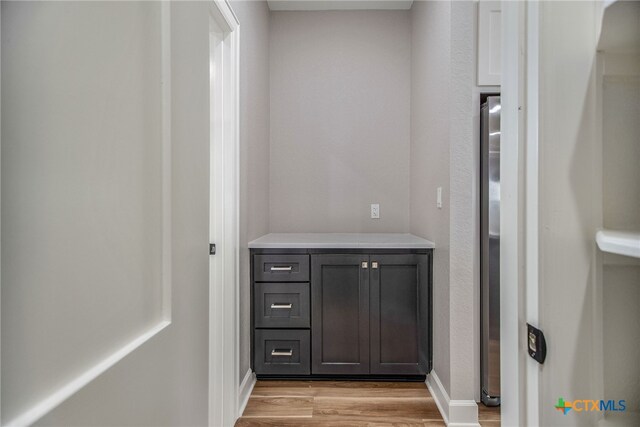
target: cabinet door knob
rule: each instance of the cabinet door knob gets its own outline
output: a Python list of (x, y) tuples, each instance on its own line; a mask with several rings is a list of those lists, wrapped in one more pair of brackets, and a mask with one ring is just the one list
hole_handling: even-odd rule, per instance
[(361, 263), (361, 267), (364, 269), (367, 269), (368, 267), (368, 262), (364, 261)]
[(293, 352), (293, 350), (291, 349), (273, 349), (271, 353), (272, 356), (285, 356), (289, 357), (292, 356)]
[(292, 266), (273, 266), (269, 269), (272, 271), (292, 271)]
[(378, 269), (378, 262), (374, 261), (371, 264), (372, 269)]

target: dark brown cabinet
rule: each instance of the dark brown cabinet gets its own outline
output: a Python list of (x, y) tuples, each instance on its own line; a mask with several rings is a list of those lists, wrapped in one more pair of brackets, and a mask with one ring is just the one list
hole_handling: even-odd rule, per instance
[(312, 256), (312, 372), (319, 374), (369, 374), (369, 274), (366, 265), (369, 259), (367, 255), (345, 255), (320, 254)]
[(310, 374), (309, 350), (310, 346), (309, 330), (289, 330), (267, 329), (258, 329), (255, 334), (256, 358), (255, 368), (256, 372), (263, 374), (273, 374), (288, 375), (297, 374), (306, 375)]
[(428, 329), (429, 321), (429, 302), (428, 287), (420, 284), (428, 281), (429, 267), (425, 256), (408, 254), (410, 255), (385, 255), (371, 256), (370, 281), (370, 338), (371, 362), (370, 373), (375, 374), (416, 374), (425, 373), (428, 361), (429, 341)]
[(254, 295), (255, 303), (254, 307), (255, 319), (255, 326), (259, 328), (310, 328), (310, 306), (309, 283), (255, 283), (254, 288)]
[(255, 372), (260, 377), (336, 377), (345, 376), (408, 377), (423, 376), (431, 370), (432, 316), (431, 310), (432, 266), (432, 249), (380, 250), (282, 250), (266, 250), (252, 249), (252, 313), (253, 335), (252, 359)]

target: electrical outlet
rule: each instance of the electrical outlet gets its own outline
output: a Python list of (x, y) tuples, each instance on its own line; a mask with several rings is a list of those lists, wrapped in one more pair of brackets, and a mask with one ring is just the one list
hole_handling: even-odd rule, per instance
[(438, 209), (442, 209), (442, 187), (437, 187), (437, 196), (436, 205)]
[(371, 204), (371, 218), (374, 219), (379, 219), (380, 217), (380, 215), (379, 204)]

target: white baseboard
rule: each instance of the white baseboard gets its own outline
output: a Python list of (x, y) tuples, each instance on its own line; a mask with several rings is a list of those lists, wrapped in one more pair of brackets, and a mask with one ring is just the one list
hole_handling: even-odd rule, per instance
[(237, 418), (241, 417), (245, 409), (248, 402), (249, 398), (256, 383), (256, 377), (254, 373), (249, 369), (246, 373), (239, 387), (238, 400), (238, 413)]
[(478, 419), (478, 408), (477, 403), (473, 400), (451, 400), (449, 403), (449, 422), (448, 426), (455, 427), (480, 427)]
[(426, 384), (446, 424), (449, 425), (449, 405), (450, 399), (444, 387), (440, 381), (436, 373), (432, 370), (431, 374), (428, 374), (426, 380)]
[(435, 371), (432, 371), (427, 377), (426, 384), (447, 426), (452, 427), (479, 427), (478, 416), (478, 408), (475, 400), (451, 400), (446, 390), (439, 379)]

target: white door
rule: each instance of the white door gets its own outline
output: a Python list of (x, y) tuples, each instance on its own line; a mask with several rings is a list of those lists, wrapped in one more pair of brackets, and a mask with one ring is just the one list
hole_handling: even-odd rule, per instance
[[(624, 175), (625, 158), (615, 162), (614, 170), (603, 181), (603, 125), (601, 72), (607, 69), (598, 56), (598, 29), (604, 4), (596, 2), (503, 2), (502, 142), (508, 150), (501, 153), (506, 172), (504, 182), (510, 182), (509, 193), (502, 186), (503, 218), (508, 218), (508, 246), (501, 271), (502, 325), (502, 378), (503, 384), (502, 425), (639, 425), (633, 419), (633, 409), (623, 412), (618, 401), (634, 394), (617, 394), (606, 386), (618, 387), (625, 382), (606, 374), (605, 352), (633, 361), (619, 364), (623, 378), (634, 379), (632, 368), (638, 365), (632, 353), (615, 348), (616, 339), (623, 345), (633, 341), (620, 332), (620, 325), (636, 325), (633, 321), (615, 321), (611, 334), (605, 334), (604, 310), (609, 307), (619, 319), (638, 310), (625, 312), (625, 302), (635, 300), (631, 297), (607, 300), (603, 281), (612, 266), (602, 266), (602, 255), (597, 250), (594, 236), (613, 209), (607, 205), (603, 208), (603, 184)], [(526, 322), (537, 327), (546, 335), (546, 358), (542, 365), (529, 356)], [(623, 112), (614, 114), (617, 135), (630, 135), (624, 125), (637, 122), (629, 103), (616, 102)], [(583, 399), (598, 401), (602, 399), (614, 409), (606, 412), (583, 403)], [(619, 72), (633, 65), (625, 59), (615, 64), (630, 64), (611, 68)], [(616, 192), (625, 202), (634, 198), (629, 195), (616, 186)], [(637, 28), (629, 10), (617, 16), (631, 16), (630, 27)], [(638, 161), (629, 157), (626, 163), (635, 167)], [(620, 148), (625, 138), (612, 138)], [(631, 2), (619, 2), (624, 7), (633, 7)], [(571, 29), (565, 24), (572, 19)]]
[(202, 2), (175, 4), (153, 2), (1, 2), (2, 82), (2, 203), (1, 398), (0, 425), (205, 425), (209, 422), (209, 383), (222, 380), (209, 375), (209, 201), (210, 193), (209, 4)]

